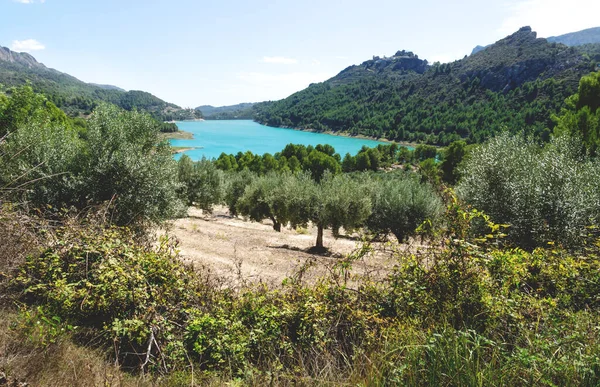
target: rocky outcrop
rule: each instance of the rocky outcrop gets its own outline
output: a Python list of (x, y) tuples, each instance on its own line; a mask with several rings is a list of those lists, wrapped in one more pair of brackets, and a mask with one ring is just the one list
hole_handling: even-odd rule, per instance
[(397, 80), (421, 75), (425, 73), (430, 66), (426, 60), (422, 60), (412, 52), (402, 50), (390, 57), (385, 57), (373, 56), (373, 58), (358, 65), (349, 66), (337, 75), (326, 82), (333, 87), (340, 85), (351, 83), (365, 77), (373, 76), (382, 77), (390, 77)]
[(37, 61), (34, 57), (27, 53), (18, 53), (11, 50), (5, 47), (0, 46), (0, 60), (12, 63), (16, 63), (29, 68), (45, 68), (45, 66)]
[(412, 71), (422, 75), (427, 70), (428, 66), (428, 62), (425, 60), (420, 60), (419, 57), (412, 52), (403, 50), (397, 52), (393, 57), (383, 57), (374, 56), (372, 60), (366, 61), (361, 64), (361, 66), (368, 70), (375, 70), (381, 72), (386, 70), (398, 72), (401, 71)]
[[(547, 41), (553, 43), (560, 43), (570, 47), (581, 46), (581, 45), (590, 44), (600, 43), (600, 27), (593, 28), (587, 29), (580, 31), (566, 34), (547, 38)], [(491, 45), (484, 46), (478, 45), (472, 51), (471, 55), (473, 55), (491, 46)]]
[(538, 38), (536, 33), (529, 27), (524, 27), (515, 33), (501, 40), (481, 51), (467, 58), (462, 65), (463, 69), (460, 75), (461, 82), (477, 79), (482, 87), (497, 92), (507, 92), (527, 82), (559, 76), (567, 69), (576, 69), (579, 65), (583, 65), (583, 57), (575, 52), (575, 49), (561, 45), (549, 44), (546, 39)]

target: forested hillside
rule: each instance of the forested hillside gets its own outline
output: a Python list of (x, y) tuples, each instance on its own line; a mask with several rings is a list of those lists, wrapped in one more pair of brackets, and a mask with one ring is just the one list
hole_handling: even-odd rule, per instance
[(448, 64), (435, 63), (431, 65), (409, 52), (401, 51), (389, 59), (376, 57), (357, 66), (351, 66), (330, 80), (313, 85), (283, 100), (255, 106), (255, 119), (259, 122), (274, 126), (337, 132), (386, 138), (398, 141), (410, 141), (441, 145), (464, 139), (472, 143), (482, 142), (493, 134), (507, 129), (513, 132), (524, 131), (547, 140), (554, 126), (551, 116), (558, 112), (565, 99), (576, 91), (580, 77), (594, 69), (599, 49), (597, 44), (574, 48), (540, 39), (528, 26), (476, 54)]
[(202, 118), (201, 112), (191, 109), (184, 109), (172, 103), (168, 103), (149, 93), (142, 91), (126, 91), (114, 86), (98, 85), (85, 83), (72, 76), (47, 67), (27, 53), (17, 53), (0, 46), (0, 85), (7, 87), (19, 86), (29, 83), (36, 92), (43, 93), (50, 100), (70, 116), (88, 115), (101, 102), (111, 103), (127, 110), (137, 109), (150, 113), (156, 120), (165, 121)]
[(236, 119), (252, 119), (254, 110), (253, 109), (255, 103), (241, 103), (236, 105), (216, 107), (209, 105), (205, 105), (197, 107), (196, 110), (200, 111), (205, 118), (209, 120)]

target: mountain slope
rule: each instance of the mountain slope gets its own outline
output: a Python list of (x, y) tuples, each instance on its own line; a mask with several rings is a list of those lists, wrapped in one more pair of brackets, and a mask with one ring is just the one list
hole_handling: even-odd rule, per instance
[(127, 91), (119, 87), (113, 85), (109, 85), (92, 83), (87, 83), (90, 85), (98, 87), (103, 89), (112, 90), (116, 90), (124, 92), (126, 92)]
[(451, 63), (431, 66), (410, 53), (400, 52), (392, 58), (377, 58), (346, 69), (330, 80), (313, 85), (281, 101), (256, 105), (255, 120), (269, 125), (323, 131), (337, 131), (391, 139), (399, 141), (419, 141), (442, 145), (458, 139), (466, 139), (471, 142), (479, 142), (501, 130), (524, 130), (546, 138), (553, 124), (549, 117), (559, 109), (565, 98), (575, 92), (580, 77), (593, 69), (593, 60), (576, 49), (538, 39), (530, 27), (525, 27), (479, 53)]
[[(576, 32), (566, 34), (554, 37), (547, 38), (547, 41), (553, 43), (560, 43), (571, 47), (574, 46), (581, 46), (587, 44), (591, 44), (600, 43), (600, 27), (596, 27)], [(472, 51), (471, 55), (481, 51), (490, 46), (491, 45), (483, 46), (478, 45)]]
[(596, 27), (594, 28), (587, 29), (580, 31), (566, 34), (555, 37), (550, 37), (546, 39), (551, 42), (561, 43), (570, 46), (578, 46), (586, 44), (600, 43), (600, 27)]
[(200, 111), (205, 118), (209, 120), (234, 119), (251, 119), (253, 112), (253, 107), (256, 103), (242, 103), (234, 105), (217, 107), (209, 105), (205, 105), (197, 107), (196, 110)]
[(159, 120), (171, 120), (195, 118), (201, 118), (201, 113), (191, 109), (182, 109), (177, 105), (168, 103), (149, 93), (141, 91), (126, 91), (114, 86), (88, 84), (72, 76), (47, 67), (28, 53), (16, 53), (7, 48), (0, 46), (0, 84), (6, 87), (18, 86), (30, 83), (34, 90), (44, 94), (54, 103), (68, 114), (72, 116), (89, 114), (98, 103), (105, 102), (111, 103), (128, 110), (137, 109), (145, 111), (149, 113)]

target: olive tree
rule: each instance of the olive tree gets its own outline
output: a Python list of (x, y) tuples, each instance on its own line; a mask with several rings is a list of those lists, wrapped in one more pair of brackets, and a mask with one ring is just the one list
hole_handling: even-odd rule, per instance
[(25, 201), (35, 208), (44, 207), (48, 205), (56, 207), (69, 206), (77, 202), (77, 176), (81, 170), (82, 143), (77, 132), (71, 125), (67, 116), (43, 96), (34, 93), (30, 87), (26, 86), (12, 90), (10, 97), (0, 95), (0, 135), (3, 145), (0, 154), (0, 187), (11, 187), (10, 193)]
[(426, 220), (436, 221), (441, 215), (443, 207), (440, 198), (429, 184), (421, 183), (417, 177), (405, 175), (401, 177), (391, 176), (373, 181), (372, 188), (372, 212), (367, 222), (367, 227), (373, 232), (379, 234), (385, 234), (392, 233), (397, 239), (401, 243), (414, 234), (417, 228)]
[(564, 136), (554, 137), (544, 148), (521, 136), (513, 136), (502, 134), (474, 150), (465, 162), (462, 172), (462, 179), (457, 188), (459, 195), (466, 201), (489, 215), (497, 223), (509, 224), (508, 234), (512, 241), (522, 247), (529, 248), (546, 245), (546, 242), (555, 241), (570, 247), (577, 247), (580, 242), (580, 237), (587, 226), (597, 225), (600, 212), (600, 178), (597, 172), (599, 163), (588, 158), (584, 153), (581, 141), (572, 137)]
[(101, 105), (93, 113), (89, 121), (88, 138), (81, 180), (81, 194), (85, 200), (94, 203), (110, 202), (113, 206), (112, 221), (119, 225), (134, 225), (139, 226), (150, 223), (156, 223), (180, 214), (183, 207), (177, 195), (179, 184), (177, 180), (177, 164), (173, 159), (170, 147), (166, 142), (161, 142), (158, 135), (159, 131), (158, 123), (149, 116), (136, 111), (128, 112), (111, 105)]
[(246, 169), (239, 172), (231, 172), (226, 174), (225, 181), (226, 181), (224, 198), (225, 202), (228, 207), (230, 215), (235, 216), (238, 214), (237, 205), (239, 199), (243, 196), (246, 189), (255, 178), (255, 174)]
[(290, 220), (291, 202), (290, 200), (292, 192), (295, 188), (295, 176), (288, 174), (280, 174), (275, 172), (271, 172), (266, 175), (255, 178), (252, 182), (247, 185), (242, 195), (236, 203), (236, 212), (243, 216), (247, 217), (254, 221), (260, 222), (265, 219), (270, 219), (273, 223), (273, 229), (280, 232), (282, 225), (286, 225)]
[(297, 224), (312, 222), (317, 228), (317, 237), (315, 246), (320, 249), (324, 248), (323, 237), (325, 228), (332, 228), (335, 232), (341, 227), (349, 231), (362, 226), (371, 213), (371, 200), (364, 185), (352, 179), (347, 175), (334, 175), (326, 171), (320, 182), (316, 182), (303, 175), (298, 175), (298, 189), (292, 192), (293, 213), (291, 219)]
[(209, 213), (213, 210), (214, 206), (222, 202), (224, 198), (225, 189), (223, 172), (212, 162), (203, 157), (199, 162), (193, 162), (187, 155), (183, 155), (178, 162), (178, 178), (182, 186), (179, 191), (188, 206), (190, 205), (195, 206)]

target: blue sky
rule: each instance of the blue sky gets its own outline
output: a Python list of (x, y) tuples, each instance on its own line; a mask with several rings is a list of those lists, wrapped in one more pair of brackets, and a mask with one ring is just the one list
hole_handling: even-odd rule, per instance
[(543, 38), (600, 25), (600, 0), (502, 0), (498, 1), (386, 0), (373, 1), (357, 0), (246, 1), (242, 0), (199, 1), (185, 0), (0, 0), (0, 45), (20, 51), (27, 51), (48, 66), (73, 75), (86, 82), (112, 84), (130, 90), (144, 90), (185, 107), (193, 107), (204, 104), (221, 105), (283, 98), (315, 82), (326, 80), (351, 64), (358, 64), (376, 55), (391, 55), (401, 49), (411, 50), (426, 60), (447, 62), (468, 55), (475, 45), (492, 43), (528, 24)]

